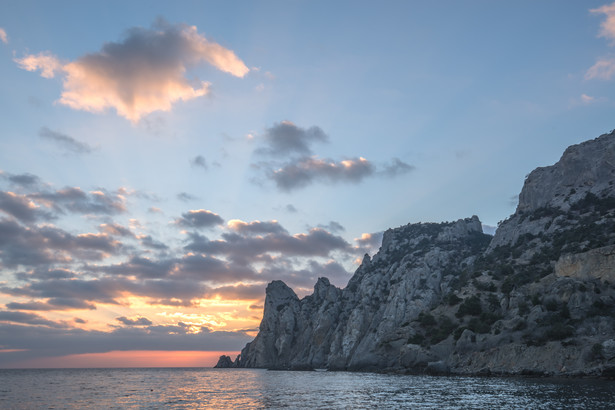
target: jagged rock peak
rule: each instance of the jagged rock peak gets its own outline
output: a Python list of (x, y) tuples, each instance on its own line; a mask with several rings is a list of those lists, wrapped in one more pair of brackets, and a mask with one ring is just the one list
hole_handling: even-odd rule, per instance
[(297, 301), (298, 298), (294, 291), (289, 287), (281, 280), (275, 280), (268, 284), (266, 291), (266, 307), (268, 301), (272, 306), (272, 307), (276, 308), (280, 305), (286, 304), (291, 301)]
[(615, 130), (608, 134), (604, 134), (599, 137), (567, 148), (558, 162), (551, 166), (537, 168), (529, 174), (520, 193), (517, 213), (531, 212), (537, 209), (550, 206), (559, 208), (568, 209), (569, 205), (584, 197), (589, 192), (596, 194), (600, 193), (607, 189), (613, 190), (613, 182), (615, 178)]

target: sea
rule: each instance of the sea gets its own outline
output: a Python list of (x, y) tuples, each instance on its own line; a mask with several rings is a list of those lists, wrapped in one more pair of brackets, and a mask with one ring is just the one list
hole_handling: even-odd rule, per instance
[(509, 409), (615, 409), (615, 381), (591, 379), (508, 378), (422, 376), (349, 372), (306, 372), (270, 371), (258, 369), (164, 368), (138, 368), (134, 369), (30, 369), (0, 370), (0, 408), (7, 409), (301, 409)]

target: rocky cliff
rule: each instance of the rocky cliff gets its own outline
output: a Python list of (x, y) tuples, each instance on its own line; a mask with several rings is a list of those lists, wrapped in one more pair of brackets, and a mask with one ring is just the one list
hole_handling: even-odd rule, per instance
[(482, 233), (481, 224), (476, 216), (454, 222), (411, 224), (386, 231), (379, 251), (372, 259), (367, 255), (344, 289), (334, 288), (325, 277), (318, 280), (311, 295), (301, 299), (281, 281), (274, 281), (267, 287), (264, 314), (257, 337), (245, 347), (234, 362), (224, 359), (228, 366), (283, 369), (384, 370), (439, 373), (484, 374), (615, 375), (615, 175), (615, 132), (567, 149), (557, 164), (534, 170), (526, 179), (515, 214), (500, 224), (494, 237)]

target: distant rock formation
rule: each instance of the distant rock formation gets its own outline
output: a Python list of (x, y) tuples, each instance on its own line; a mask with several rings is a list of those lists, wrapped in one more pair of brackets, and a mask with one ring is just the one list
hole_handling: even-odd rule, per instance
[(371, 259), (367, 254), (344, 290), (333, 286), (324, 277), (318, 280), (311, 295), (301, 299), (281, 281), (274, 281), (267, 287), (264, 313), (258, 335), (243, 350), (234, 362), (229, 358), (221, 359), (218, 367), (253, 367), (277, 369), (388, 370), (412, 372), (468, 374), (615, 375), (615, 136), (614, 132), (568, 148), (556, 165), (535, 169), (526, 179), (516, 212), (499, 226), (494, 237), (482, 233), (481, 224), (476, 216), (454, 222), (410, 224), (386, 231), (379, 252)]
[(230, 368), (237, 367), (236, 365), (230, 357), (226, 355), (221, 355), (217, 363), (214, 367), (215, 368)]

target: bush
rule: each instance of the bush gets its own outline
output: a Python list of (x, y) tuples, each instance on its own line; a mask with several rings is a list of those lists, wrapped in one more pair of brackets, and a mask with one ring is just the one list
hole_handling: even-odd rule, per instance
[(436, 325), (436, 321), (434, 317), (430, 314), (421, 312), (418, 317), (418, 320), (422, 327), (430, 327)]
[(479, 334), (486, 333), (490, 332), (491, 329), (490, 325), (483, 321), (478, 318), (472, 318), (468, 323), (467, 327), (472, 331)]
[(425, 341), (425, 337), (421, 334), (418, 333), (408, 338), (407, 344), (413, 344), (420, 345)]
[(570, 326), (565, 325), (561, 323), (556, 323), (549, 328), (545, 333), (545, 337), (549, 340), (561, 340), (570, 337), (574, 335), (574, 328)]
[(476, 295), (464, 300), (462, 304), (460, 305), (458, 310), (456, 316), (460, 318), (466, 315), (479, 316), (482, 312), (482, 308), (479, 297)]
[(431, 339), (431, 343), (434, 344), (438, 343), (443, 340), (447, 338), (451, 333), (453, 333), (457, 326), (452, 320), (445, 316), (440, 316), (438, 320), (439, 324), (438, 328), (432, 333)]
[(448, 305), (453, 306), (457, 304), (463, 300), (460, 298), (455, 294), (451, 292), (445, 298), (445, 299), (448, 304)]
[(599, 359), (603, 358), (603, 348), (602, 344), (599, 343), (595, 343), (592, 347), (591, 351), (593, 359)]

